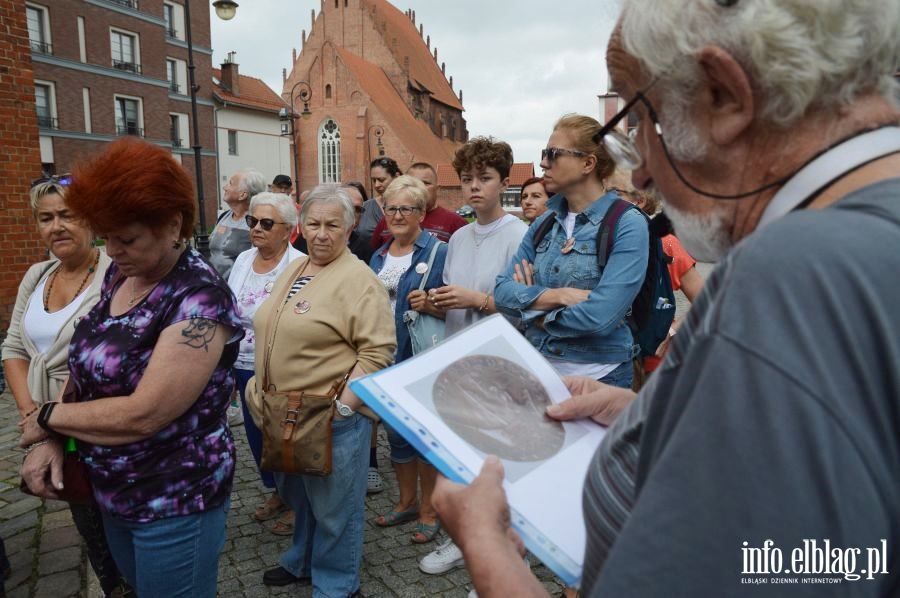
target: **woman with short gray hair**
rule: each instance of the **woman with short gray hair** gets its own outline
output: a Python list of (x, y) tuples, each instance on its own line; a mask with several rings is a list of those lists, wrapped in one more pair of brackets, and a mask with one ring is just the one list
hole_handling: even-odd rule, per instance
[[(227, 282), (237, 298), (237, 308), (245, 334), (240, 344), (239, 352), (235, 365), (236, 386), (241, 398), (243, 422), (251, 452), (259, 469), (262, 450), (262, 439), (260, 430), (253, 422), (247, 410), (245, 391), (247, 381), (253, 377), (256, 340), (254, 336), (253, 318), (258, 307), (271, 293), (274, 282), (290, 262), (305, 255), (289, 245), (289, 236), (297, 221), (297, 214), (292, 200), (288, 195), (263, 192), (256, 195), (250, 202), (249, 212), (245, 217), (245, 221), (250, 230), (250, 241), (253, 247), (241, 253), (236, 259)], [(293, 531), (293, 514), (278, 495), (273, 474), (260, 470), (263, 485), (272, 491), (271, 497), (257, 507), (251, 517), (261, 522), (279, 517), (269, 531), (277, 535), (291, 535)]]
[[(284, 419), (285, 415), (262, 410), (262, 386), (277, 388), (279, 392), (303, 391), (320, 395), (330, 393), (348, 373), (352, 379), (389, 366), (397, 343), (387, 293), (373, 272), (350, 252), (346, 245), (355, 220), (351, 199), (337, 183), (317, 186), (304, 201), (300, 216), (309, 254), (293, 263), (276, 280), (269, 299), (261, 304), (255, 318), (256, 335), (264, 335), (254, 359), (258, 375), (247, 386), (249, 412), (260, 427), (271, 431), (271, 418)], [(265, 572), (262, 583), (271, 586), (283, 586), (311, 579), (314, 596), (358, 596), (363, 548), (364, 512), (371, 426), (374, 415), (347, 386), (335, 398), (332, 426), (332, 473), (321, 477), (289, 472), (274, 473), (280, 496), (295, 512), (296, 521), (292, 544), (281, 557), (279, 565)], [(265, 447), (280, 457), (281, 442)]]

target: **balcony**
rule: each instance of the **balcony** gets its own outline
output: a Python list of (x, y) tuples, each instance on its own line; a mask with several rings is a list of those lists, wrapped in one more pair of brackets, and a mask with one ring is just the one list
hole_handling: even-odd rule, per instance
[(179, 39), (178, 36), (178, 32), (174, 29), (170, 27), (166, 27), (166, 37), (173, 39)]
[(170, 92), (177, 94), (182, 94), (181, 88), (179, 84), (175, 82), (170, 82), (169, 85)]
[(119, 70), (126, 71), (138, 74), (141, 74), (141, 65), (133, 62), (122, 61), (114, 59), (113, 58), (112, 63), (113, 68)]
[(174, 148), (180, 148), (184, 147), (183, 140), (179, 138), (175, 135), (173, 135), (170, 140), (173, 147)]
[(30, 43), (31, 51), (42, 54), (52, 55), (52, 44), (48, 42), (39, 41), (31, 40)]
[(58, 119), (54, 117), (42, 115), (37, 115), (37, 119), (39, 128), (46, 129), (54, 129), (54, 130), (59, 128)]
[(117, 125), (117, 135), (131, 135), (140, 137), (144, 137), (144, 129), (136, 126), (136, 125), (130, 123), (126, 125)]

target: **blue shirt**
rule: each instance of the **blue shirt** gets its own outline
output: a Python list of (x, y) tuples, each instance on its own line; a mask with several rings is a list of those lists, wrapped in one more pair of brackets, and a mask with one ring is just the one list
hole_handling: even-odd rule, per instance
[[(628, 210), (621, 216), (614, 232), (614, 243), (605, 268), (601, 272), (598, 264), (596, 243), (598, 231), (604, 215), (617, 196), (611, 191), (598, 199), (576, 217), (573, 234), (574, 244), (568, 253), (561, 252), (566, 241), (564, 222), (569, 209), (565, 197), (557, 195), (548, 200), (546, 213), (529, 228), (512, 262), (497, 279), (494, 295), (495, 306), (503, 313), (521, 318), (526, 325), (525, 336), (544, 355), (579, 363), (620, 363), (632, 359), (639, 351), (625, 318), (644, 280), (649, 252), (649, 234), (645, 218), (635, 210)], [(563, 287), (591, 290), (588, 299), (576, 305), (558, 308), (545, 312), (528, 311), (530, 307), (539, 296), (549, 289)], [(523, 260), (533, 263), (535, 285), (530, 286), (513, 281), (514, 266)], [(535, 248), (534, 233), (546, 217), (557, 221)], [(543, 317), (543, 326), (538, 325), (539, 317)]]
[[(410, 266), (401, 278), (398, 284), (394, 315), (397, 338), (397, 348), (395, 356), (395, 364), (412, 356), (412, 346), (408, 330), (403, 318), (405, 312), (410, 309), (407, 297), (411, 291), (418, 289), (423, 276), (427, 276), (424, 291), (443, 286), (443, 270), (447, 252), (447, 244), (440, 241), (426, 231), (422, 231), (414, 244), (414, 250)], [(370, 261), (370, 266), (376, 274), (380, 272), (384, 265), (386, 256), (392, 240), (380, 247), (373, 255)], [(434, 261), (430, 270), (424, 274), (417, 273), (416, 268), (418, 264), (426, 265), (435, 242), (439, 245)]]

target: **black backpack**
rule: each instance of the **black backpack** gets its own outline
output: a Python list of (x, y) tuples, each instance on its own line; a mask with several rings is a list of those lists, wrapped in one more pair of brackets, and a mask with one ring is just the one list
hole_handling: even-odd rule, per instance
[[(675, 298), (668, 266), (672, 259), (663, 250), (659, 227), (650, 226), (650, 219), (636, 206), (622, 199), (616, 199), (605, 214), (598, 229), (597, 244), (597, 258), (601, 276), (613, 247), (615, 229), (622, 215), (629, 209), (636, 209), (647, 222), (649, 233), (649, 254), (647, 268), (644, 280), (626, 316), (636, 342), (640, 347), (640, 356), (654, 355), (657, 348), (667, 336), (675, 316)], [(533, 246), (536, 248), (557, 222), (551, 213), (539, 223), (533, 237)]]

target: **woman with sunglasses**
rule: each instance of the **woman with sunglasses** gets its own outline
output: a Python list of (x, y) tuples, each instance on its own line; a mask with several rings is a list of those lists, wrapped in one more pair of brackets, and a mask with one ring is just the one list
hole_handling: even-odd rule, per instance
[(88, 468), (94, 496), (102, 514), (107, 541), (119, 569), (140, 596), (169, 596), (214, 597), (235, 465), (235, 447), (225, 414), (234, 390), (233, 365), (243, 333), (231, 290), (209, 262), (186, 242), (193, 233), (197, 206), (193, 181), (184, 168), (163, 147), (127, 136), (107, 144), (104, 150), (77, 168), (67, 194), (68, 207), (104, 239), (112, 263), (102, 283), (99, 302), (76, 324), (69, 348), (68, 367), (77, 390), (77, 403), (45, 403), (37, 413), (24, 419), (22, 444), (32, 447), (22, 467), (23, 478), (37, 495), (54, 497), (64, 438), (73, 438)]
[[(245, 221), (250, 230), (251, 248), (238, 255), (229, 275), (228, 284), (236, 296), (238, 312), (244, 332), (235, 364), (235, 376), (243, 413), (243, 421), (250, 450), (259, 469), (262, 452), (262, 435), (249, 413), (245, 396), (246, 383), (253, 377), (256, 341), (254, 333), (253, 319), (260, 304), (269, 297), (276, 279), (292, 261), (306, 255), (290, 245), (289, 240), (291, 232), (297, 224), (298, 215), (293, 200), (286, 194), (262, 192), (251, 199)], [(252, 517), (261, 522), (278, 518), (268, 530), (277, 535), (292, 535), (294, 526), (294, 515), (278, 494), (273, 473), (260, 471), (263, 485), (272, 492), (268, 499), (256, 507)]]
[[(423, 182), (412, 176), (404, 175), (395, 179), (384, 192), (386, 221), (393, 239), (383, 245), (372, 257), (370, 265), (386, 288), (390, 297), (397, 337), (396, 364), (413, 355), (412, 344), (403, 313), (410, 309), (444, 319), (444, 312), (427, 300), (427, 290), (443, 286), (443, 270), (448, 246), (420, 227), (425, 213), (428, 192)], [(419, 543), (430, 541), (438, 530), (437, 516), (430, 499), (434, 483), (434, 474), (422, 476), (422, 501), (417, 501), (417, 488), (420, 475), (420, 454), (400, 435), (385, 424), (390, 446), (391, 459), (399, 487), (399, 500), (389, 512), (376, 518), (374, 523), (383, 528), (418, 519), (414, 538), (420, 538)], [(430, 268), (428, 264), (434, 246), (438, 248)], [(424, 290), (418, 290), (424, 276), (425, 280)]]
[[(34, 265), (27, 271), (19, 289), (8, 332), (2, 347), (2, 358), (7, 380), (21, 417), (25, 418), (47, 401), (57, 400), (69, 375), (67, 360), (75, 323), (85, 315), (99, 299), (101, 283), (111, 261), (104, 251), (94, 247), (92, 230), (69, 210), (65, 200), (67, 187), (72, 177), (66, 176), (46, 177), (35, 181), (30, 192), (30, 203), (40, 238), (53, 257)], [(102, 519), (98, 506), (69, 503), (73, 521), (86, 544), (89, 560), (106, 596), (118, 591), (125, 595), (133, 595), (111, 556), (104, 533)]]
[(384, 203), (383, 194), (390, 183), (395, 179), (403, 174), (395, 160), (387, 157), (382, 157), (370, 162), (370, 173), (372, 185), (372, 197), (364, 203), (364, 209), (357, 228), (358, 233), (364, 242), (370, 243), (375, 228), (384, 216)]
[[(602, 126), (593, 118), (573, 114), (562, 117), (556, 124), (540, 160), (547, 192), (557, 195), (547, 202), (547, 211), (527, 232), (513, 261), (497, 280), (494, 300), (499, 311), (524, 319), (526, 337), (550, 362), (561, 375), (582, 375), (615, 386), (630, 388), (633, 376), (632, 361), (638, 350), (625, 317), (643, 282), (647, 266), (649, 242), (646, 221), (637, 210), (627, 210), (616, 226), (613, 248), (602, 271), (597, 260), (597, 233), (605, 213), (618, 196), (606, 190), (605, 182), (613, 173), (615, 165), (607, 150), (593, 139)], [(546, 218), (554, 223), (536, 245), (534, 235)]]

